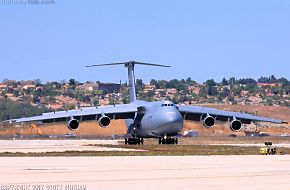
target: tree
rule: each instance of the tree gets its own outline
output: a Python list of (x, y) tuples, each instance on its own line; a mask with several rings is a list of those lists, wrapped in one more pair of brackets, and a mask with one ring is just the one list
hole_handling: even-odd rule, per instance
[(191, 86), (197, 83), (195, 82), (197, 81), (192, 80), (191, 77), (188, 77), (185, 82), (186, 82), (186, 85)]
[(69, 80), (69, 84), (70, 88), (69, 86), (70, 89), (75, 90), (75, 89), (79, 82), (74, 79), (71, 79)]
[(206, 86), (212, 87), (216, 86), (216, 81), (215, 83), (214, 79), (211, 79), (206, 81)]
[(155, 92), (153, 91), (149, 91), (146, 95), (149, 97), (153, 97), (155, 94)]
[(217, 88), (213, 86), (209, 86), (208, 88), (207, 86), (207, 94), (211, 96), (216, 96), (218, 94), (217, 89)]
[(236, 80), (235, 77), (232, 77), (230, 78), (228, 83), (231, 85), (235, 85), (236, 84)]
[(269, 78), (269, 82), (272, 83), (276, 83), (277, 81), (276, 77), (273, 75), (272, 74)]
[(43, 107), (39, 108), (37, 108), (27, 103), (20, 103), (14, 102), (8, 99), (7, 99), (0, 101), (0, 108), (1, 112), (0, 113), (0, 120), (2, 121), (17, 118), (24, 117), (28, 117), (42, 114), (42, 113), (50, 111), (48, 109)]
[(137, 79), (136, 82), (136, 88), (138, 92), (141, 91), (145, 90), (144, 89), (144, 85), (145, 86), (142, 80), (143, 79)]
[(93, 100), (93, 102), (92, 102), (94, 106), (98, 106), (99, 104), (99, 98), (95, 97)]
[(42, 86), (42, 83), (40, 79), (35, 79), (37, 80), (34, 80), (35, 85), (38, 86)]
[(222, 92), (220, 94), (221, 97), (223, 97), (223, 99), (229, 96), (230, 94), (230, 90), (229, 89), (224, 87), (222, 90)]
[(228, 101), (230, 102), (234, 102), (235, 101), (234, 97), (230, 95), (229, 97), (228, 95)]
[(290, 80), (289, 82), (286, 78), (282, 78), (280, 79), (281, 81), (282, 88), (287, 88), (285, 87), (290, 86)]
[(128, 104), (129, 102), (129, 100), (127, 98), (123, 97), (122, 100), (123, 104)]
[(157, 89), (158, 84), (157, 80), (153, 79), (152, 80), (151, 78), (150, 85), (155, 85)]
[(224, 87), (225, 86), (229, 85), (228, 81), (224, 78), (223, 78), (221, 83)]
[(69, 85), (71, 86), (75, 86), (76, 84), (76, 80), (74, 79), (69, 79)]

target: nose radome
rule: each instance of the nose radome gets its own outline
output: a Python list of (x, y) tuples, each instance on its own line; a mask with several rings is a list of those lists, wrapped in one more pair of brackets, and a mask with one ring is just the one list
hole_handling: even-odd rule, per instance
[(183, 119), (180, 113), (179, 112), (175, 113), (177, 112), (170, 112), (164, 115), (164, 125), (166, 125), (170, 128), (174, 129), (175, 128), (177, 130), (181, 130), (183, 126)]
[(180, 113), (174, 112), (167, 112), (169, 113), (165, 114), (166, 121), (169, 123), (174, 123), (182, 120), (182, 117)]
[(166, 135), (175, 135), (182, 130), (183, 126), (183, 120), (181, 114), (178, 112), (168, 112), (164, 113), (164, 111), (162, 115), (161, 113), (158, 117), (158, 119), (156, 118), (158, 122), (158, 126), (157, 126), (150, 131), (150, 133), (161, 135), (161, 136)]

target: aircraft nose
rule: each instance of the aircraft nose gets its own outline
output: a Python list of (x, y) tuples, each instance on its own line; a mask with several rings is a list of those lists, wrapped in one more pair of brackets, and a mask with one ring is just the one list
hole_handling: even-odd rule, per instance
[(183, 119), (180, 113), (174, 112), (168, 112), (168, 113), (164, 115), (163, 119), (163, 123), (162, 125), (167, 127), (165, 128), (167, 128), (171, 129), (174, 134), (174, 132), (178, 132), (182, 129), (183, 125)]
[(165, 122), (168, 123), (174, 123), (182, 121), (182, 117), (180, 113), (172, 112), (167, 112), (169, 113), (165, 114)]

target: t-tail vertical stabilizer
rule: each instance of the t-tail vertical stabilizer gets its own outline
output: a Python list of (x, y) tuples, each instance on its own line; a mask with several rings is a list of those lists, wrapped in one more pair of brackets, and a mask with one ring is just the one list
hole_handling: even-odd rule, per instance
[(128, 61), (130, 62), (111, 63), (107, 64), (100, 64), (88, 66), (87, 67), (105, 66), (118, 65), (123, 65), (128, 68), (128, 76), (129, 86), (130, 102), (133, 102), (137, 100), (136, 95), (136, 91), (135, 78), (134, 69), (135, 65), (143, 65), (150, 66), (167, 67), (171, 67), (166, 65), (153, 64), (149, 63), (145, 63), (133, 61)]

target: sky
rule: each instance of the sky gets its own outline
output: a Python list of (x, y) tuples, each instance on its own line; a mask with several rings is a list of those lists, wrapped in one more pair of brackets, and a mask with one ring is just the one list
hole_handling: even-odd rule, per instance
[[(273, 75), (290, 79), (290, 0), (202, 0), (198, 1), (194, 0), (89, 0), (85, 1), (75, 0), (37, 0), (45, 4), (33, 4), (31, 0), (0, 0), (0, 79), (13, 79), (20, 80), (39, 79), (43, 81), (58, 81), (73, 78), (83, 82), (87, 81), (118, 82), (127, 80), (126, 70), (122, 66), (95, 68), (85, 68), (86, 65), (126, 61), (133, 60), (152, 63), (171, 65), (171, 68), (160, 68), (140, 66), (136, 66), (135, 71), (136, 78), (141, 78), (145, 82), (149, 82), (152, 78), (161, 80), (180, 79), (189, 77), (199, 82), (203, 82), (210, 78), (220, 82), (223, 77), (250, 78), (257, 79), (261, 76), (268, 76)], [(49, 1), (53, 3), (45, 5)]]

